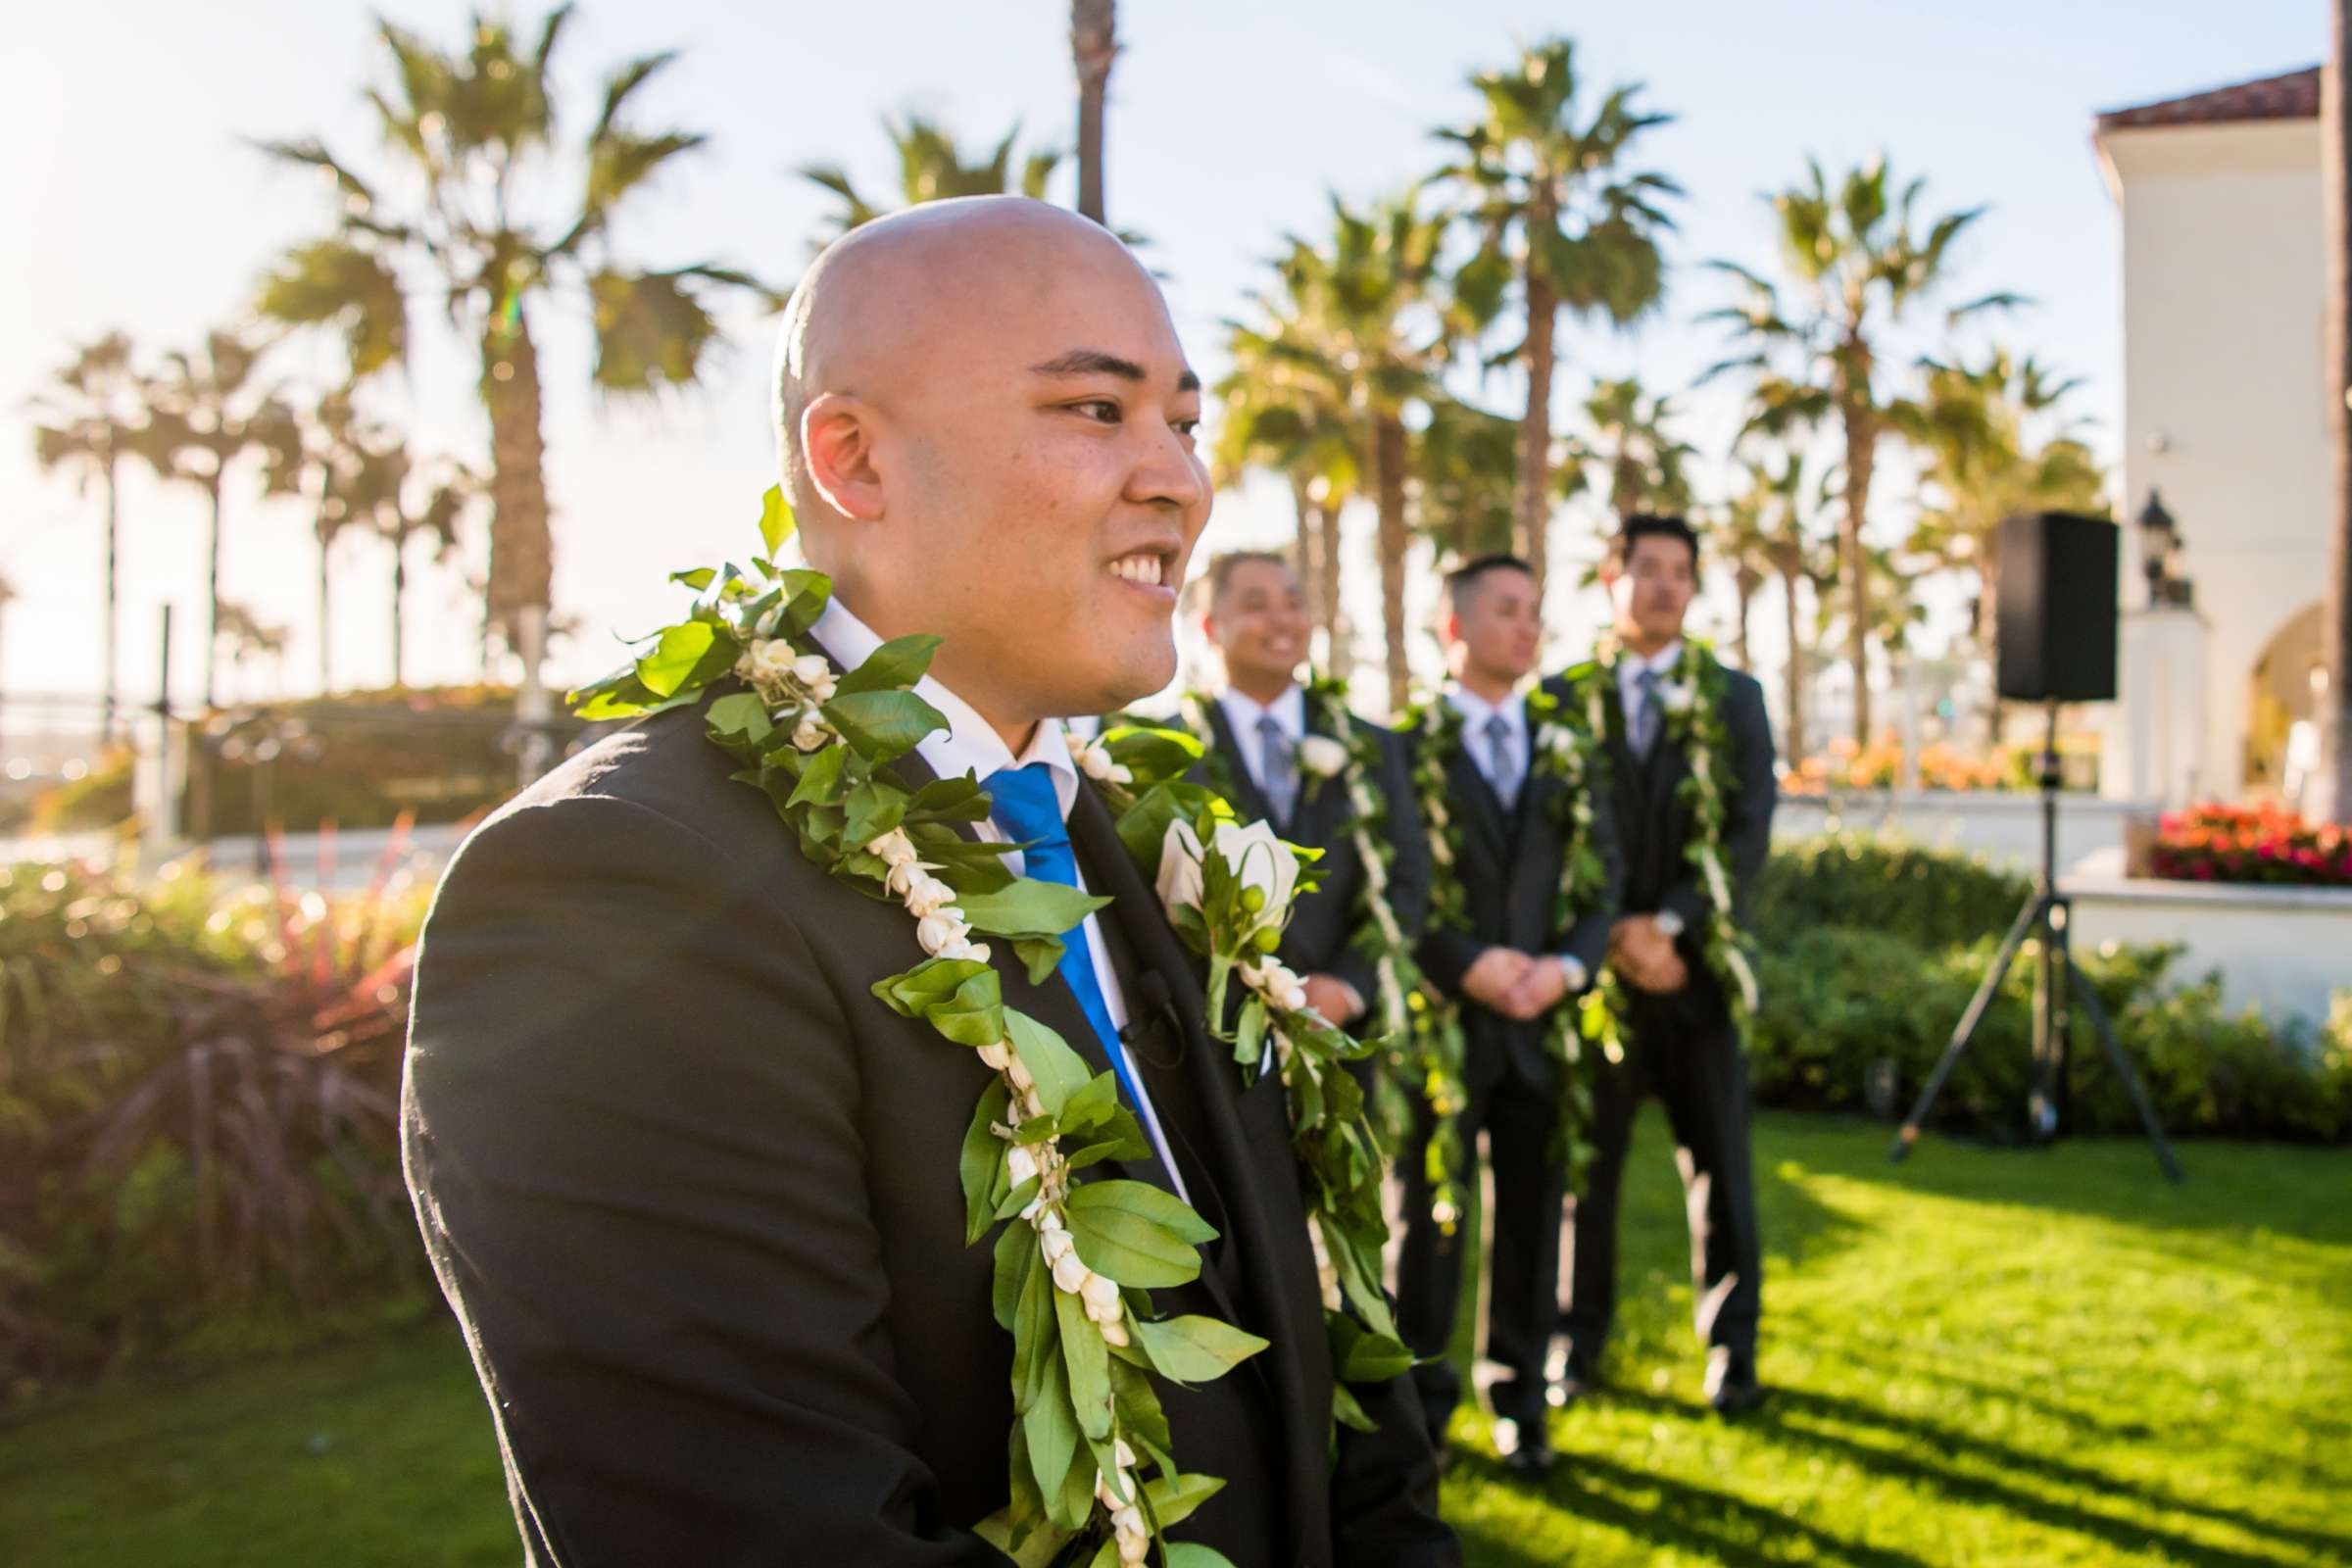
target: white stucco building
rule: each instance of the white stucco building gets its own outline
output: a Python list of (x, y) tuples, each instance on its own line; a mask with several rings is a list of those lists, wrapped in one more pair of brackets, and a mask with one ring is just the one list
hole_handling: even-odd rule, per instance
[(2093, 139), (2121, 218), (2125, 325), (2123, 515), (2134, 517), (2157, 493), (2181, 533), (2180, 569), (2194, 585), (2195, 613), (2149, 612), (2135, 529), (2125, 527), (2123, 691), (2105, 771), (2108, 793), (2167, 803), (2284, 792), (2300, 782), (2289, 758), (2312, 740), (2328, 521), (2323, 330), (2325, 272), (2318, 68), (2099, 115)]

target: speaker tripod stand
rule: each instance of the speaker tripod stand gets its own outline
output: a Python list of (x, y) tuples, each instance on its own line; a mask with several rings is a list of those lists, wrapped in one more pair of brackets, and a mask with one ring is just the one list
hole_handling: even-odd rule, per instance
[(2071, 955), (2071, 901), (2056, 888), (2056, 835), (2058, 791), (2061, 777), (2057, 750), (2057, 702), (2046, 704), (2046, 729), (2039, 773), (2042, 808), (2042, 857), (2038, 881), (2018, 914), (1920, 1097), (1889, 1151), (1889, 1161), (1900, 1162), (1915, 1145), (1935, 1102), (1974, 1036), (2029, 936), (2037, 936), (2033, 1051), (2035, 1079), (2029, 1105), (2029, 1129), (2034, 1144), (2047, 1145), (2063, 1131), (2066, 1060), (2073, 999), (2078, 996), (2114, 1071), (2127, 1090), (2165, 1175), (2178, 1184), (2183, 1176), (2135, 1071), (2122, 1050), (2101, 1002)]

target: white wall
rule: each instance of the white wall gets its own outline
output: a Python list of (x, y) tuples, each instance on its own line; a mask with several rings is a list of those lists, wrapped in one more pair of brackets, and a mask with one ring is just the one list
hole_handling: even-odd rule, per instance
[[(2317, 120), (2110, 130), (2098, 142), (2124, 226), (2125, 376), (2124, 511), (2134, 516), (2156, 487), (2182, 530), (2186, 570), (2211, 629), (2206, 651), (2206, 733), (2198, 794), (2229, 798), (2240, 790), (2251, 670), (2267, 641), (2325, 579), (2328, 474), (2322, 342), (2325, 273)], [(2133, 532), (2127, 526), (2123, 593), (2130, 606), (2143, 602)]]

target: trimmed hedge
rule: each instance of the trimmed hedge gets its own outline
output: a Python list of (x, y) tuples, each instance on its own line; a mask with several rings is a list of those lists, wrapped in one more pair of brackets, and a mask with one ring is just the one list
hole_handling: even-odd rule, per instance
[[(1764, 1000), (1753, 1034), (1750, 1068), (1759, 1102), (1792, 1108), (1905, 1113), (1939, 1058), (2031, 884), (1973, 859), (1876, 835), (1830, 835), (1778, 849), (1757, 888), (1751, 916)], [(2253, 1138), (2342, 1140), (2352, 1136), (2352, 994), (2344, 995), (2325, 1031), (2274, 1030), (2256, 1010), (2226, 1010), (2216, 976), (2180, 984), (2174, 948), (2126, 948), (2077, 954), (2169, 1131)], [(2033, 948), (2022, 954), (1936, 1103), (1936, 1126), (2001, 1139), (2023, 1138), (2031, 1072)], [(2069, 1060), (2070, 1126), (2085, 1132), (2129, 1132), (2138, 1127), (2128, 1099), (2078, 1004)]]

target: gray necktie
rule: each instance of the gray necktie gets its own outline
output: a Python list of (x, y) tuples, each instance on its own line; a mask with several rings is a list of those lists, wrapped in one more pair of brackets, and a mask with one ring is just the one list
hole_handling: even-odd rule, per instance
[(1658, 692), (1660, 677), (1656, 669), (1644, 666), (1637, 677), (1638, 706), (1632, 719), (1630, 736), (1636, 756), (1643, 760), (1648, 758), (1658, 739), (1662, 716)]
[(1291, 820), (1296, 793), (1296, 782), (1292, 744), (1282, 725), (1270, 714), (1259, 719), (1258, 728), (1261, 787), (1278, 824), (1287, 823)]
[(1511, 724), (1501, 713), (1490, 714), (1484, 727), (1490, 758), (1489, 778), (1505, 810), (1513, 808), (1519, 786), (1519, 766), (1512, 741)]

